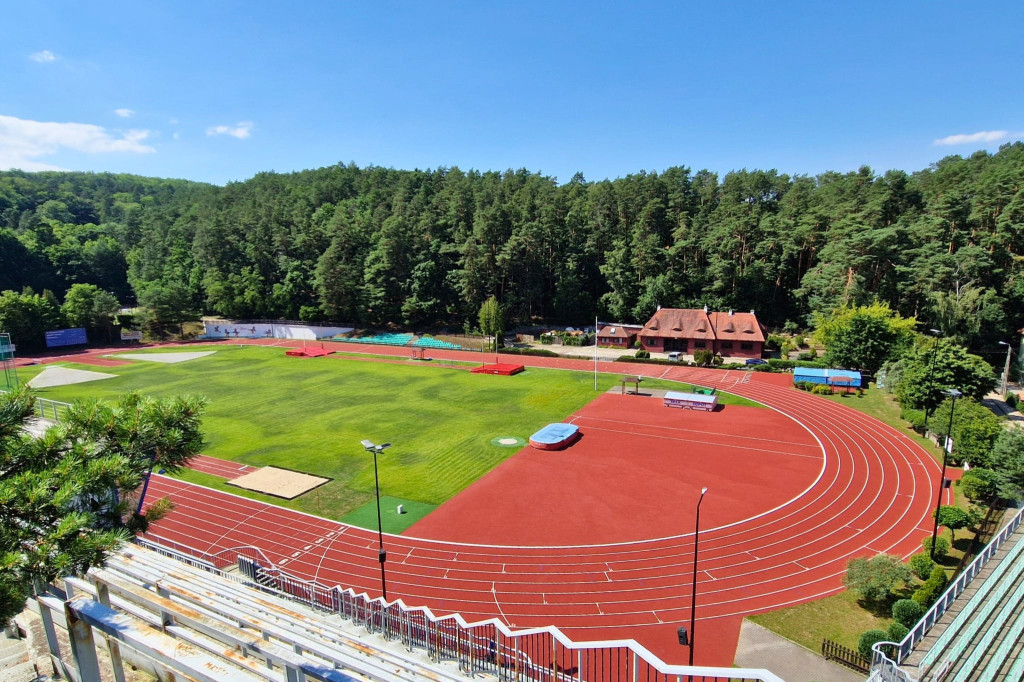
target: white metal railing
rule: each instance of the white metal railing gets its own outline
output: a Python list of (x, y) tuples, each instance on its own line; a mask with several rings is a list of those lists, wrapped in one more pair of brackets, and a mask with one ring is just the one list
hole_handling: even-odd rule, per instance
[[(907, 659), (914, 647), (946, 612), (959, 596), (1021, 524), (1024, 519), (1024, 509), (1021, 509), (996, 535), (992, 540), (966, 568), (956, 578), (900, 643), (884, 642), (876, 644), (873, 649), (870, 679), (888, 682), (915, 682), (911, 676), (898, 668), (898, 664)], [(886, 654), (886, 650), (894, 650), (895, 661)]]
[[(36, 417), (58, 423), (66, 417), (67, 413), (73, 406), (69, 403), (61, 402), (37, 397), (33, 397), (34, 401), (34, 412)], [(0, 388), (0, 394), (5, 394), (9, 392)]]

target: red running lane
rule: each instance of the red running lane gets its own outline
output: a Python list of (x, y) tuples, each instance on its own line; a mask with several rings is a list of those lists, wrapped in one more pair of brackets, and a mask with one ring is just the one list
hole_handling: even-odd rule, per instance
[(204, 473), (210, 474), (227, 480), (231, 480), (240, 476), (257, 471), (259, 468), (237, 462), (212, 457), (205, 455), (199, 455), (189, 462), (188, 468)]
[[(742, 617), (838, 593), (848, 559), (883, 552), (906, 557), (919, 549), (921, 539), (931, 531), (929, 517), (939, 465), (906, 435), (850, 408), (781, 385), (779, 376), (686, 368), (601, 363), (601, 370), (655, 376), (715, 387), (759, 401), (800, 423), (820, 444), (824, 465), (819, 478), (802, 494), (754, 517), (731, 523), (721, 507), (716, 513), (711, 491), (702, 508), (698, 586), (697, 664), (731, 665)], [(693, 550), (692, 532), (678, 535), (600, 545), (534, 547), (448, 542), (422, 537), (389, 536), (386, 540), (389, 597), (402, 598), (407, 604), (428, 606), (440, 613), (459, 612), (469, 619), (497, 616), (516, 627), (556, 624), (577, 640), (632, 637), (670, 663), (685, 662), (687, 652), (676, 643), (675, 629), (689, 619)], [(294, 574), (379, 595), (376, 533), (156, 476), (150, 489), (173, 499), (178, 507), (150, 531), (150, 535), (213, 553), (243, 545), (256, 545), (273, 561)], [(692, 514), (701, 482), (695, 481), (665, 508), (683, 528), (692, 528)], [(589, 371), (590, 362), (526, 357), (524, 364)], [(367, 348), (367, 352), (402, 354), (402, 349)], [(454, 359), (470, 359), (471, 353), (446, 352)], [(353, 344), (343, 344), (349, 350), (363, 350)]]

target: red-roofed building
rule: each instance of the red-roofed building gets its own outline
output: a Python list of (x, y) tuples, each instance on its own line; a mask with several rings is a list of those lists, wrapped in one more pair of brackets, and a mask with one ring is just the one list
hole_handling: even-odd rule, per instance
[(645, 349), (652, 352), (677, 352), (692, 354), (698, 350), (709, 350), (724, 357), (761, 358), (765, 339), (765, 332), (754, 313), (710, 312), (706, 309), (676, 309), (662, 308), (657, 311), (640, 332), (640, 342)]
[(631, 348), (641, 328), (640, 326), (626, 325), (606, 325), (597, 332), (597, 344), (601, 347), (605, 347), (627, 349)]

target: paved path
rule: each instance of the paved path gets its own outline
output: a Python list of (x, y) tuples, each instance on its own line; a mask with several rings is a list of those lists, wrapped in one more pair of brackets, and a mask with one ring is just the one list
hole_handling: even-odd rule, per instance
[(767, 669), (788, 682), (863, 682), (866, 676), (826, 660), (819, 655), (752, 622), (744, 620), (741, 629), (735, 662), (736, 666), (763, 668)]

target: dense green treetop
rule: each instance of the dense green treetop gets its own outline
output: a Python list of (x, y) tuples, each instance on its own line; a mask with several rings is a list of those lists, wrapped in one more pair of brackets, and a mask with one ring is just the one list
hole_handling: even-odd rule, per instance
[(94, 284), (128, 305), (145, 297), (182, 306), (159, 313), (168, 320), (201, 312), (236, 317), (326, 318), (363, 324), (462, 325), (476, 318), (482, 302), (495, 295), (512, 324), (538, 319), (577, 324), (595, 317), (644, 322), (659, 305), (754, 310), (767, 325), (807, 324), (815, 314), (877, 302), (972, 346), (991, 345), (1024, 325), (1024, 143), (965, 158), (951, 156), (920, 172), (828, 172), (812, 178), (753, 169), (719, 175), (680, 167), (590, 183), (578, 174), (567, 183), (525, 171), (400, 170), (341, 165), (289, 174), (266, 173), (222, 187), (125, 175), (0, 172), (0, 290), (52, 290), (61, 302), (72, 283)]
[(205, 401), (196, 398), (152, 399), (130, 394), (114, 406), (93, 402), (78, 404), (71, 411), (65, 424), (52, 427), (40, 438), (29, 437), (21, 428), (34, 411), (33, 397), (25, 391), (0, 395), (0, 623), (19, 613), (34, 585), (46, 583), (59, 576), (82, 573), (91, 566), (102, 565), (105, 555), (133, 533), (146, 530), (148, 523), (170, 509), (166, 501), (152, 499), (139, 515), (133, 495), (153, 465), (176, 471), (198, 453), (203, 441), (198, 427)]

